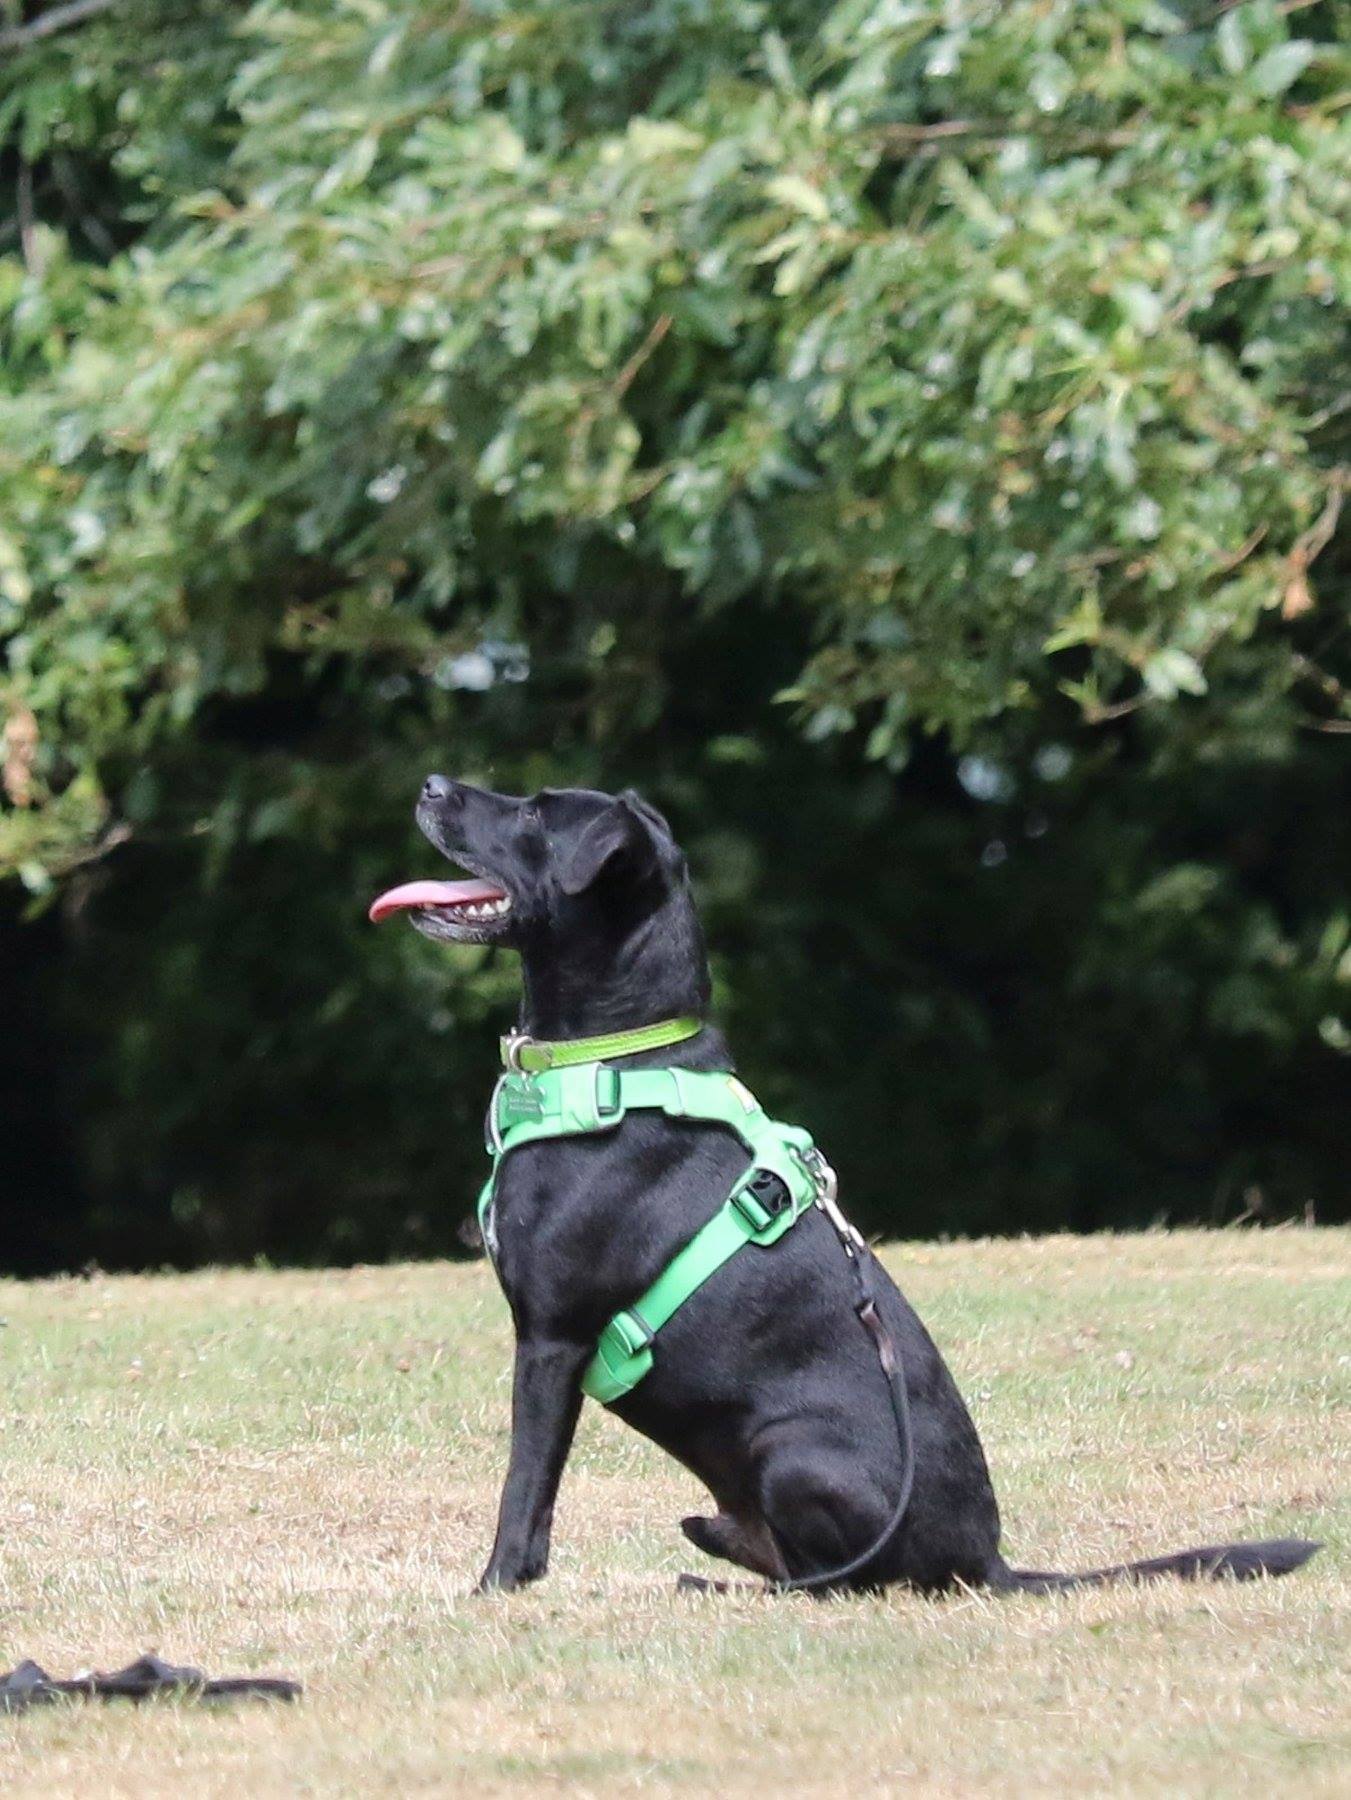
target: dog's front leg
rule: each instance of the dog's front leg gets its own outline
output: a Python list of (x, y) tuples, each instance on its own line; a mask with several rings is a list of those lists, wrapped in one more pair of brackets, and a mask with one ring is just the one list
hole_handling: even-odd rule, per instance
[(479, 1582), (479, 1590), (509, 1590), (543, 1575), (547, 1567), (554, 1502), (581, 1406), (581, 1377), (594, 1346), (558, 1341), (525, 1339), (517, 1343), (513, 1373), (512, 1436), (509, 1466), (501, 1500), (496, 1537), (490, 1560)]

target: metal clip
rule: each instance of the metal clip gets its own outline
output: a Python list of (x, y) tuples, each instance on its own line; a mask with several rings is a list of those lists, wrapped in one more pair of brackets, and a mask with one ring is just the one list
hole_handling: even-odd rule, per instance
[(500, 1047), (507, 1072), (523, 1073), (520, 1057), (521, 1049), (532, 1041), (528, 1033), (514, 1030), (502, 1037)]
[(799, 1153), (800, 1159), (817, 1186), (816, 1204), (827, 1217), (838, 1235), (847, 1254), (852, 1256), (866, 1248), (865, 1240), (843, 1213), (837, 1204), (838, 1178), (835, 1171), (815, 1144)]
[(838, 1180), (835, 1172), (816, 1144), (812, 1143), (797, 1151), (798, 1158), (817, 1187), (818, 1197), (824, 1196), (833, 1200), (838, 1193)]

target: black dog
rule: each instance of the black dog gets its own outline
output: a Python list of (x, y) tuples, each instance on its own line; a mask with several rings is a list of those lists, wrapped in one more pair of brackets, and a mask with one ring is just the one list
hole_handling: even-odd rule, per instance
[[(1000, 1519), (980, 1441), (957, 1388), (921, 1322), (879, 1266), (872, 1271), (881, 1315), (902, 1365), (911, 1419), (912, 1459), (905, 1459), (877, 1349), (855, 1315), (849, 1264), (825, 1215), (813, 1208), (768, 1252), (735, 1254), (662, 1329), (654, 1369), (612, 1409), (690, 1469), (714, 1495), (717, 1515), (683, 1520), (685, 1535), (702, 1550), (781, 1582), (866, 1559), (845, 1585), (869, 1588), (900, 1580), (930, 1592), (963, 1583), (1005, 1590), (1044, 1590), (1130, 1577), (1282, 1574), (1303, 1564), (1318, 1546), (1297, 1540), (1213, 1547), (1076, 1575), (1013, 1571), (999, 1554)], [(525, 985), (520, 1030), (542, 1041), (588, 1037), (707, 1010), (708, 969), (682, 857), (663, 818), (635, 795), (547, 789), (531, 800), (502, 796), (434, 775), (425, 783), (416, 819), (436, 848), (480, 879), (454, 887), (420, 883), (392, 892), (375, 911), (409, 909), (419, 930), (444, 941), (505, 944), (521, 953)], [(638, 1298), (725, 1200), (748, 1159), (741, 1142), (719, 1127), (641, 1110), (607, 1133), (527, 1144), (504, 1159), (496, 1194), (497, 1264), (516, 1327), (510, 1459), (493, 1550), (480, 1586), (509, 1589), (546, 1573), (555, 1498), (581, 1405), (580, 1379), (607, 1321)], [(625, 1060), (624, 1065), (731, 1070), (729, 1051), (717, 1028), (707, 1024), (693, 1039)], [(910, 1460), (914, 1486), (902, 1520), (887, 1531)]]

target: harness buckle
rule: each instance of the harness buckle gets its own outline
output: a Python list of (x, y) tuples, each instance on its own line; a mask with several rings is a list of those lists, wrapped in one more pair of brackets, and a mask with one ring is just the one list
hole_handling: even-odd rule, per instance
[(598, 1125), (618, 1116), (622, 1111), (621, 1082), (619, 1072), (613, 1068), (598, 1062), (594, 1069), (593, 1092), (593, 1106)]
[(524, 1073), (520, 1058), (521, 1050), (532, 1041), (528, 1033), (517, 1030), (513, 1030), (500, 1038), (500, 1049), (503, 1062), (507, 1071), (514, 1073)]
[(631, 1307), (616, 1315), (608, 1327), (620, 1340), (626, 1355), (633, 1356), (651, 1347), (655, 1340), (655, 1333), (639, 1313)]
[(745, 1178), (729, 1198), (732, 1205), (754, 1232), (761, 1233), (792, 1205), (792, 1197), (788, 1184), (772, 1169), (758, 1164), (750, 1170)]

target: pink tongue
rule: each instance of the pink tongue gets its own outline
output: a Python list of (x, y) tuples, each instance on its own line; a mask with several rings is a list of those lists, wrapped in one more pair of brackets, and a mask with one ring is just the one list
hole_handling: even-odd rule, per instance
[(377, 923), (396, 912), (409, 909), (475, 904), (505, 898), (503, 889), (487, 881), (474, 879), (454, 882), (424, 880), (410, 882), (396, 887), (380, 895), (369, 907), (369, 920)]

